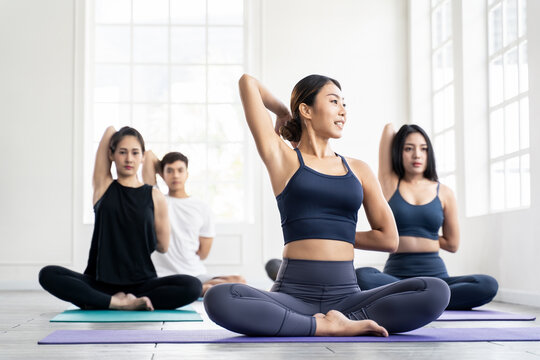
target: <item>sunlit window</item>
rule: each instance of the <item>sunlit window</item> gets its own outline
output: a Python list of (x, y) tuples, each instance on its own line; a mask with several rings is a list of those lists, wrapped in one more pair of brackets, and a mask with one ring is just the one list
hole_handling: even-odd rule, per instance
[(490, 211), (495, 211), (530, 206), (529, 112), (528, 87), (528, 73), (526, 0), (488, 0), (488, 11), (489, 106), (490, 178)]
[(440, 181), (455, 190), (456, 189), (455, 139), (454, 98), (453, 44), (452, 25), (452, 0), (431, 0), (431, 29), (432, 71), (432, 140), (436, 157), (437, 169)]
[[(160, 157), (170, 151), (180, 151), (189, 158), (189, 170), (188, 193), (208, 202), (220, 222), (239, 222), (245, 219), (245, 164), (246, 134), (236, 81), (245, 70), (244, 25), (244, 0), (96, 0), (88, 2), (86, 67), (85, 174), (85, 222), (93, 221), (91, 178), (97, 145), (106, 127), (113, 124), (117, 129), (127, 124), (140, 131), (145, 139), (147, 149), (151, 149)], [(163, 192), (167, 188), (161, 183)]]

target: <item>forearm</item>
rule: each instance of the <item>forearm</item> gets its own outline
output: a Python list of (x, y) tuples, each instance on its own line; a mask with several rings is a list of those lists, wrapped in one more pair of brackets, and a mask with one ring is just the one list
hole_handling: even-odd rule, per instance
[(288, 108), (278, 99), (259, 81), (255, 78), (249, 75), (244, 74), (240, 80), (240, 86), (241, 92), (246, 90), (250, 87), (252, 87), (258, 91), (265, 107), (270, 111), (278, 116), (288, 114), (289, 112)]
[(145, 157), (142, 170), (142, 175), (144, 183), (148, 184), (153, 186), (157, 184), (156, 175), (158, 171), (159, 164), (159, 160), (151, 150), (145, 151)]
[(371, 231), (356, 232), (355, 238), (355, 242), (354, 247), (357, 249), (377, 251), (391, 252), (395, 252), (399, 244), (399, 238), (397, 232), (381, 230), (369, 230)]
[(439, 236), (439, 244), (440, 248), (449, 252), (453, 253), (457, 252), (459, 245), (457, 242), (447, 238), (443, 236)]

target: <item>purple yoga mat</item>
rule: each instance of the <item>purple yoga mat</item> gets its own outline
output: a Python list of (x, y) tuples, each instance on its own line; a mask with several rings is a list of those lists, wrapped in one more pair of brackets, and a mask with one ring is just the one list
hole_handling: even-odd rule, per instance
[(531, 321), (537, 319), (534, 315), (510, 313), (491, 310), (470, 310), (466, 311), (458, 310), (447, 310), (435, 321), (509, 321), (513, 320), (518, 321)]
[(313, 342), (467, 342), (490, 341), (540, 341), (540, 327), (525, 327), (523, 328), (422, 328), (407, 333), (392, 335), (386, 338), (369, 336), (349, 337), (247, 337), (224, 329), (212, 330), (56, 330), (37, 344), (122, 344), (145, 343), (281, 343), (300, 342), (304, 343)]

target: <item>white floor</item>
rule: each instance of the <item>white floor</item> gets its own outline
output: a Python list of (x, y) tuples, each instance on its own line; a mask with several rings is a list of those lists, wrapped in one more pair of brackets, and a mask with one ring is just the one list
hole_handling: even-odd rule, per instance
[[(49, 323), (50, 319), (67, 308), (70, 304), (57, 300), (43, 291), (0, 291), (0, 359), (143, 359), (147, 360), (166, 359), (302, 359), (340, 358), (369, 360), (374, 359), (427, 359), (432, 360), (493, 359), (540, 360), (540, 342), (481, 342), (459, 343), (326, 343), (307, 344), (303, 343), (273, 344), (167, 344), (112, 345), (37, 345), (37, 341), (58, 329), (206, 329), (218, 327), (206, 317), (201, 301), (194, 303), (194, 307), (202, 314), (204, 322), (179, 323), (115, 323), (111, 324)], [(440, 327), (515, 327), (540, 326), (540, 320), (535, 321), (443, 322), (433, 323), (427, 326)], [(490, 309), (536, 315), (540, 318), (540, 308), (500, 303), (493, 303), (485, 307)]]

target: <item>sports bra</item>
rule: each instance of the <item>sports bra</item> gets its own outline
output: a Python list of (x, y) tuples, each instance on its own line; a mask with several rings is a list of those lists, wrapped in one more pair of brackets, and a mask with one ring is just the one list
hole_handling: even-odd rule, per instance
[(429, 203), (422, 205), (412, 205), (404, 200), (399, 191), (400, 180), (395, 192), (388, 202), (389, 205), (394, 215), (399, 235), (402, 236), (412, 236), (426, 238), (434, 240), (438, 240), (439, 236), (438, 232), (444, 221), (444, 216), (442, 206), (439, 197), (439, 190), (440, 182), (437, 186), (437, 196)]
[(348, 242), (354, 245), (358, 212), (363, 200), (363, 189), (360, 182), (351, 170), (343, 156), (339, 155), (347, 170), (346, 175), (327, 175), (314, 170), (305, 165), (300, 151), (295, 148), (300, 163), (299, 167), (281, 193), (276, 198), (281, 217), (281, 222), (285, 244), (293, 241), (305, 239), (330, 239)]

